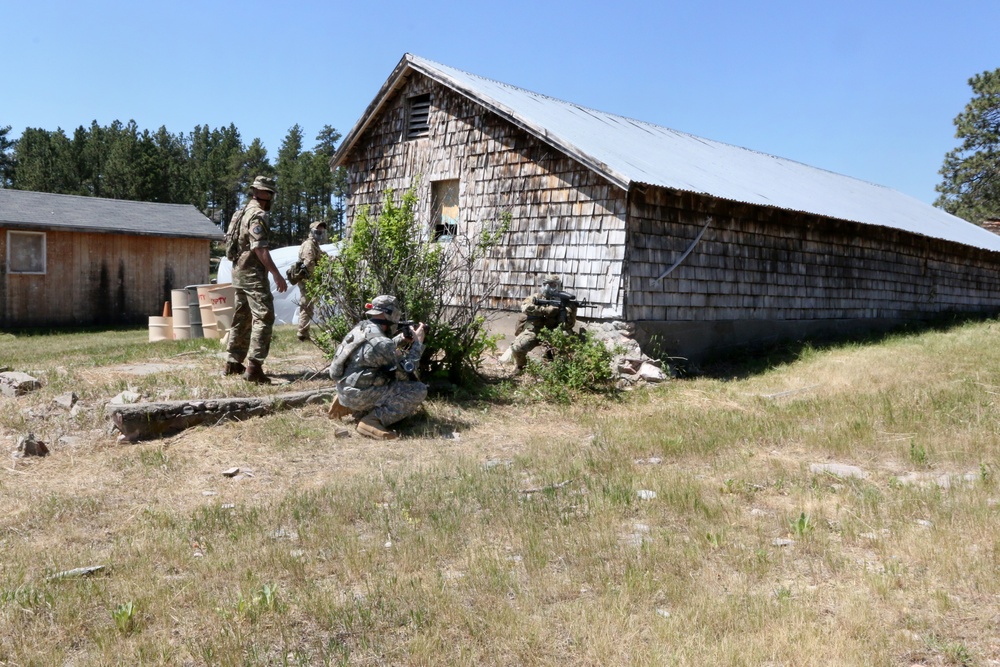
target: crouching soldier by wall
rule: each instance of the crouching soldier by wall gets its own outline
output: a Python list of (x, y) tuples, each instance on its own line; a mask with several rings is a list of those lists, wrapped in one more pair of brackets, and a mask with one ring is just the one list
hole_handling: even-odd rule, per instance
[[(373, 299), (366, 312), (368, 319), (362, 321), (348, 333), (340, 344), (329, 369), (331, 379), (337, 380), (337, 398), (330, 412), (330, 417), (339, 417), (353, 412), (365, 414), (357, 423), (357, 431), (364, 436), (379, 439), (393, 439), (399, 436), (389, 426), (415, 413), (427, 396), (427, 386), (416, 378), (415, 372), (424, 349), (425, 325), (420, 323), (412, 329), (413, 335), (412, 343), (401, 333), (390, 339), (391, 330), (400, 320), (401, 313), (394, 297), (382, 295)], [(409, 350), (400, 349), (410, 342)]]
[(562, 281), (558, 275), (548, 275), (542, 281), (542, 290), (524, 299), (521, 306), (522, 313), (515, 328), (515, 338), (510, 347), (510, 355), (516, 365), (517, 372), (523, 370), (527, 362), (528, 353), (539, 344), (538, 333), (544, 329), (555, 329), (561, 326), (570, 332), (576, 323), (577, 305), (574, 301), (560, 302), (559, 295), (562, 290)]

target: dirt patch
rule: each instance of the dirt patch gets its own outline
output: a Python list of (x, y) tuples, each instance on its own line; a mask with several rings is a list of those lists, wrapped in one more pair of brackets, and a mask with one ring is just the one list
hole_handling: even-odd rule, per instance
[[(378, 476), (394, 469), (443, 466), (470, 460), (509, 464), (532, 443), (557, 438), (587, 439), (583, 428), (548, 418), (554, 407), (466, 406), (431, 399), (422, 412), (399, 425), (403, 438), (382, 443), (359, 436), (351, 419), (334, 421), (327, 418), (328, 405), (313, 405), (239, 422), (194, 427), (170, 437), (131, 444), (119, 441), (104, 414), (110, 387), (134, 386), (142, 401), (179, 400), (300, 390), (329, 385), (322, 353), (313, 346), (302, 346), (300, 351), (270, 358), (265, 366), (276, 385), (262, 389), (250, 386), (238, 377), (221, 377), (223, 353), (202, 354), (72, 370), (81, 392), (82, 416), (71, 417), (67, 410), (52, 408), (50, 398), (40, 393), (15, 405), (28, 419), (14, 428), (0, 428), (0, 436), (10, 452), (20, 431), (31, 429), (50, 446), (48, 457), (9, 459), (0, 475), (9, 514), (27, 522), (38, 506), (55, 498), (73, 498), (75, 503), (90, 501), (117, 508), (154, 509), (188, 512), (206, 504), (256, 503), (354, 476)], [(492, 361), (489, 370), (501, 376), (510, 370)], [(231, 478), (221, 473), (237, 467), (241, 473)]]
[(185, 369), (190, 369), (195, 368), (195, 364), (174, 363), (141, 363), (143, 364), (126, 365), (107, 368), (108, 373), (123, 375), (131, 375), (142, 376), (181, 371)]

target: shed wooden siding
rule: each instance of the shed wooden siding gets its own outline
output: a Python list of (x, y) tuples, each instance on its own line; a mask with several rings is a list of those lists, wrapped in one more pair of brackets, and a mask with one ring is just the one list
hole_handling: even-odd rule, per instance
[[(679, 321), (862, 319), (926, 317), (945, 312), (992, 312), (1000, 308), (996, 253), (898, 231), (844, 222), (782, 210), (734, 204), (659, 188), (648, 188), (644, 194), (633, 193), (629, 209), (629, 283), (627, 317), (632, 320)], [(685, 261), (659, 283), (653, 281), (681, 256), (696, 237), (710, 214), (714, 222)]]
[[(493, 308), (516, 309), (522, 298), (538, 288), (540, 274), (562, 274), (566, 288), (602, 307), (589, 312), (622, 315), (623, 301), (622, 267), (625, 254), (625, 192), (598, 174), (478, 104), (415, 72), (386, 104), (341, 164), (347, 169), (350, 195), (347, 216), (350, 223), (362, 205), (376, 210), (387, 188), (400, 193), (419, 177), (420, 216), (430, 225), (430, 182), (459, 178), (461, 233), (474, 231), (479, 223), (499, 220), (503, 211), (511, 212), (512, 220), (506, 246), (483, 267), (500, 278), (500, 287), (488, 302)], [(430, 92), (429, 136), (420, 139), (404, 141), (407, 98)]]
[(164, 301), (170, 301), (170, 290), (209, 281), (210, 240), (76, 232), (46, 231), (46, 275), (7, 274), (6, 261), (7, 230), (0, 229), (0, 325), (7, 327), (58, 326), (100, 324), (146, 324), (149, 316), (162, 314)]

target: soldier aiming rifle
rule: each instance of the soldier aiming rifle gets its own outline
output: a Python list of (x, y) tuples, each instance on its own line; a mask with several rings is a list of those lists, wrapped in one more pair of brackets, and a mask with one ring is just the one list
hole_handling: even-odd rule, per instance
[(590, 304), (585, 298), (582, 302), (577, 300), (576, 296), (563, 290), (558, 290), (553, 293), (551, 299), (540, 299), (533, 296), (534, 304), (542, 306), (553, 306), (559, 308), (559, 323), (562, 324), (566, 323), (569, 317), (569, 310), (572, 309), (575, 318), (575, 311), (580, 307), (585, 307)]
[(561, 279), (558, 275), (548, 275), (542, 281), (542, 291), (529, 296), (522, 302), (521, 309), (522, 313), (515, 329), (515, 338), (510, 347), (509, 351), (519, 373), (526, 366), (528, 353), (539, 344), (538, 334), (541, 330), (563, 328), (569, 332), (575, 327), (577, 308), (588, 305), (586, 300), (582, 302), (577, 301), (575, 296), (564, 291)]
[[(359, 417), (356, 428), (361, 435), (377, 439), (394, 439), (399, 435), (388, 427), (415, 413), (427, 395), (427, 386), (416, 377), (416, 370), (423, 352), (426, 329), (424, 324), (400, 320), (401, 308), (392, 295), (379, 295), (366, 305), (367, 319), (360, 322), (344, 338), (339, 345), (329, 368), (330, 377), (337, 381), (337, 396), (328, 414), (335, 419), (353, 413)], [(403, 321), (413, 337), (404, 345), (404, 332), (389, 339), (393, 326), (403, 331)]]

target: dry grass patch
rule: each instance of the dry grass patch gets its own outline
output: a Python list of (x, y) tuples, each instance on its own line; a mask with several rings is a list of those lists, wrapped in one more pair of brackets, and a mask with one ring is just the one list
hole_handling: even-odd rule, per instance
[[(53, 448), (46, 459), (10, 461), (0, 470), (0, 664), (327, 665), (436, 664), (481, 665), (707, 665), (988, 665), (1000, 659), (998, 591), (996, 386), (1000, 385), (1000, 352), (993, 352), (991, 322), (825, 350), (804, 350), (797, 360), (741, 379), (693, 378), (630, 394), (618, 403), (584, 399), (572, 406), (432, 400), (395, 443), (338, 437), (320, 405), (251, 420), (191, 429), (168, 439), (126, 446), (107, 433), (102, 404), (127, 387), (154, 399), (239, 395), (324, 385), (303, 377), (324, 364), (314, 347), (295, 344), (292, 328), (281, 328), (267, 368), (294, 384), (261, 389), (218, 375), (222, 359), (205, 341), (148, 345), (141, 332), (0, 339), (0, 359), (44, 378), (45, 387), (25, 397), (0, 399), (0, 438), (12, 449), (17, 435), (31, 429)], [(74, 414), (53, 405), (54, 396), (76, 390), (83, 408)], [(52, 574), (88, 565), (106, 566), (90, 576), (50, 578)], [(856, 465), (864, 476), (837, 476), (816, 464)]]

